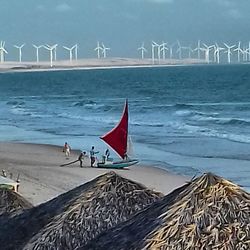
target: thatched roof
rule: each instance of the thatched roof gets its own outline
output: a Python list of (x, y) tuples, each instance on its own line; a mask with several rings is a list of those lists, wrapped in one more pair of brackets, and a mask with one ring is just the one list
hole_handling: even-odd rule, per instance
[(33, 207), (31, 203), (23, 198), (20, 194), (17, 193), (12, 190), (10, 190), (7, 186), (1, 185), (0, 190), (0, 216), (13, 216), (17, 214), (22, 212), (25, 208), (26, 209)]
[(250, 249), (250, 194), (243, 190), (238, 186), (224, 179), (209, 173), (205, 174), (185, 185), (139, 213), (129, 220), (115, 227), (100, 235), (86, 246), (77, 249), (127, 249), (131, 250), (140, 249), (186, 249), (217, 249)]
[[(84, 244), (95, 237), (103, 231), (108, 229), (130, 218), (136, 213), (155, 201), (160, 199), (163, 195), (148, 189), (144, 186), (124, 178), (112, 172), (110, 172), (99, 177), (90, 182), (68, 192), (58, 197), (53, 200), (32, 209), (28, 212), (19, 216), (5, 226), (5, 231), (11, 235), (11, 240), (6, 233), (4, 237), (0, 238), (0, 246), (6, 245), (5, 249), (75, 249), (79, 246)], [(15, 224), (15, 230), (12, 229)]]

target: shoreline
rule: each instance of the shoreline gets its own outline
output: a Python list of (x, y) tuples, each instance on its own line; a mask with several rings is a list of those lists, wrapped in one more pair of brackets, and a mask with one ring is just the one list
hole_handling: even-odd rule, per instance
[(151, 189), (167, 194), (186, 183), (190, 178), (173, 174), (163, 169), (152, 166), (135, 165), (127, 169), (121, 170), (94, 168), (89, 167), (89, 159), (86, 158), (83, 163), (85, 167), (81, 168), (79, 166), (79, 162), (65, 167), (60, 167), (61, 164), (76, 160), (79, 154), (80, 150), (73, 150), (69, 160), (66, 160), (61, 146), (27, 143), (0, 142), (0, 170), (4, 169), (7, 173), (12, 173), (14, 180), (19, 173), (20, 175), (20, 186), (19, 190), (20, 194), (34, 205), (38, 205), (51, 199), (80, 185), (90, 181), (98, 176), (108, 172), (113, 171), (124, 177), (142, 184)]
[(80, 59), (76, 61), (74, 59), (71, 63), (69, 60), (61, 60), (55, 61), (51, 68), (49, 61), (33, 62), (17, 62), (11, 61), (0, 64), (0, 73), (21, 72), (40, 72), (53, 71), (76, 70), (85, 70), (110, 69), (133, 68), (145, 68), (168, 67), (190, 66), (195, 65), (199, 66), (202, 65), (207, 65), (204, 60), (192, 59), (167, 59), (159, 61), (155, 59), (155, 63), (152, 63), (152, 59), (147, 59), (125, 58), (113, 58), (99, 59), (90, 58), (86, 59)]

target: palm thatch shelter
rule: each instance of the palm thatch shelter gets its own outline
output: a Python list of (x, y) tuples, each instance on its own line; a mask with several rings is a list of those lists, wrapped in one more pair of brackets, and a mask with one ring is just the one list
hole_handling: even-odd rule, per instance
[(31, 203), (25, 199), (19, 194), (12, 190), (7, 186), (1, 185), (0, 188), (0, 216), (13, 216), (23, 212), (23, 210), (33, 207)]
[(75, 249), (82, 244), (85, 244), (102, 232), (130, 218), (136, 213), (155, 201), (163, 197), (162, 194), (148, 189), (142, 185), (124, 178), (113, 172), (110, 172), (99, 177), (88, 183), (82, 185), (50, 201), (32, 209), (21, 215), (14, 218), (6, 225), (0, 225), (0, 245), (6, 247), (0, 249)]
[(193, 180), (142, 211), (129, 220), (115, 227), (100, 235), (86, 246), (81, 245), (78, 249), (127, 249), (131, 250), (146, 249), (189, 250), (214, 249), (218, 250), (239, 249), (245, 250), (250, 249), (250, 194), (243, 190), (238, 186), (218, 176), (209, 173), (201, 176)]

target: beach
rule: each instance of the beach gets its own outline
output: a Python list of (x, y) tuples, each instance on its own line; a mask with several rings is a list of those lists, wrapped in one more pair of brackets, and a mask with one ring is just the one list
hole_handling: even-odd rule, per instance
[(184, 65), (203, 64), (205, 63), (205, 61), (191, 58), (187, 59), (161, 59), (160, 61), (156, 59), (153, 62), (151, 58), (139, 59), (141, 58), (123, 58), (115, 57), (113, 58), (100, 58), (102, 59), (91, 58), (81, 59), (69, 61), (70, 60), (61, 60), (53, 61), (52, 65), (51, 67), (50, 61), (42, 61), (38, 62), (26, 61), (21, 62), (13, 61), (7, 61), (0, 64), (0, 72), (22, 72), (51, 71), (69, 70), (98, 69), (124, 68), (153, 67), (160, 67)]
[(153, 167), (146, 167), (139, 164), (123, 170), (118, 170), (91, 168), (90, 166), (89, 158), (85, 158), (83, 168), (79, 168), (79, 162), (68, 166), (60, 167), (60, 165), (69, 162), (76, 160), (80, 152), (77, 150), (72, 150), (71, 154), (69, 159), (66, 159), (65, 155), (62, 151), (62, 147), (51, 145), (34, 144), (24, 143), (11, 143), (5, 142), (0, 144), (0, 170), (4, 169), (7, 174), (12, 173), (14, 180), (20, 173), (20, 186), (19, 190), (20, 194), (34, 205), (37, 205), (47, 201), (82, 184), (87, 183), (98, 176), (108, 172), (113, 171), (124, 177), (140, 183), (154, 190), (167, 194), (191, 179), (187, 177), (175, 175), (161, 169)]

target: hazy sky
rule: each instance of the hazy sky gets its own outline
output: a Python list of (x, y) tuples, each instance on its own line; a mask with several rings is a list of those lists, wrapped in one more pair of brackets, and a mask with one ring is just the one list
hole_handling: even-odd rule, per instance
[[(97, 40), (103, 41), (106, 46), (111, 47), (110, 56), (138, 56), (137, 48), (143, 40), (148, 48), (152, 40), (160, 42), (164, 40), (171, 43), (178, 39), (186, 46), (200, 39), (206, 43), (221, 42), (236, 43), (239, 39), (246, 43), (250, 38), (250, 0), (70, 0), (66, 1), (52, 0), (0, 0), (0, 40), (6, 41), (6, 47), (9, 52), (9, 57), (17, 57), (17, 50), (11, 45), (26, 43), (23, 52), (24, 59), (35, 57), (35, 51), (30, 44), (55, 43), (68, 46), (78, 43), (80, 47), (79, 57), (95, 57), (94, 49)], [(62, 57), (66, 55), (65, 51), (59, 48), (57, 57)]]

